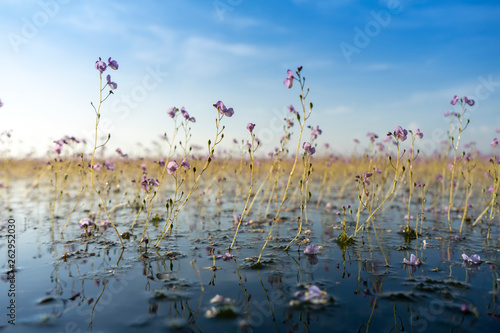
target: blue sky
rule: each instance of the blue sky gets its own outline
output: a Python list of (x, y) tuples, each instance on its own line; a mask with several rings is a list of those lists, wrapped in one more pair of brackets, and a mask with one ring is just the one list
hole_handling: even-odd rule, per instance
[(223, 120), (226, 127), (225, 147), (232, 147), (232, 139), (249, 139), (245, 127), (248, 122), (256, 123), (255, 133), (263, 140), (262, 154), (277, 146), (281, 134), (281, 120), (289, 103), (299, 108), (298, 85), (288, 91), (282, 83), (287, 70), (302, 65), (314, 107), (309, 124), (323, 129), (317, 144), (329, 143), (334, 152), (345, 153), (352, 151), (354, 138), (359, 138), (363, 147), (368, 144), (367, 132), (375, 132), (381, 137), (399, 125), (411, 129), (420, 128), (425, 135), (419, 147), (427, 151), (438, 148), (441, 140), (445, 139), (449, 121), (442, 115), (452, 108), (449, 102), (455, 94), (476, 99), (476, 104), (468, 113), (471, 123), (464, 133), (463, 142), (475, 141), (479, 149), (487, 152), (500, 122), (500, 4), (495, 1), (417, 1), (279, 0), (271, 2), (240, 0), (192, 1), (88, 1), (54, 0), (30, 1), (0, 0), (0, 61), (1, 65), (0, 98), (4, 104), (0, 111), (1, 132), (12, 129), (13, 153), (19, 155), (32, 151), (41, 156), (54, 147), (53, 141), (65, 135), (91, 138), (95, 118), (90, 102), (98, 99), (98, 73), (93, 66), (98, 57), (117, 59), (120, 70), (109, 72), (119, 87), (103, 106), (101, 127), (112, 136), (108, 146), (110, 151), (119, 147), (125, 152), (143, 154), (161, 134), (173, 132), (172, 121), (166, 114), (167, 107), (184, 106), (198, 121), (192, 126), (193, 142), (203, 146), (214, 133), (215, 110), (211, 105), (219, 100), (235, 109), (235, 116)]

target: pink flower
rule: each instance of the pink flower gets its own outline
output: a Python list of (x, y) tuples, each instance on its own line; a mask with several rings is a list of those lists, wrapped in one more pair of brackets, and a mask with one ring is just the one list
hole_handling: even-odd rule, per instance
[(250, 132), (252, 132), (255, 126), (256, 125), (252, 123), (248, 123), (246, 127)]
[(174, 118), (176, 113), (178, 110), (177, 108), (173, 107), (172, 107), (167, 110), (167, 114), (170, 118)]
[(179, 168), (179, 166), (176, 161), (170, 161), (167, 165), (167, 172), (171, 175), (173, 175)]
[(470, 106), (474, 106), (475, 102), (474, 100), (470, 99), (470, 100), (465, 96), (464, 95), (463, 100), (464, 102)]
[(289, 68), (287, 71), (288, 77), (284, 79), (284, 81), (283, 82), (286, 87), (290, 89), (293, 85), (293, 78), (294, 80), (293, 70), (292, 72)]
[(499, 141), (497, 138), (494, 138), (492, 142), (491, 143), (491, 147), (494, 147), (498, 145)]
[(227, 108), (222, 101), (219, 101), (216, 103), (212, 105), (217, 108), (220, 113), (228, 117), (233, 117), (231, 116), (235, 113), (234, 112), (233, 108)]
[(459, 99), (457, 95), (455, 95), (451, 101), (450, 104), (452, 105), (456, 105), (456, 103), (457, 103)]

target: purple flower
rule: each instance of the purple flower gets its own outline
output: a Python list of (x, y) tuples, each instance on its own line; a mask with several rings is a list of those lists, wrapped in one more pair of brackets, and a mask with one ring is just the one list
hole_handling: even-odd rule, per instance
[(372, 173), (365, 173), (363, 177), (363, 181), (366, 185), (370, 185), (370, 181), (367, 179), (372, 176)]
[(99, 60), (95, 62), (95, 67), (101, 74), (105, 71), (107, 66), (106, 67), (106, 63), (101, 60), (101, 58), (99, 58)]
[(470, 99), (470, 100), (465, 96), (464, 95), (463, 100), (464, 102), (470, 106), (474, 106), (475, 102), (474, 100)]
[(81, 229), (86, 229), (90, 227), (95, 225), (95, 223), (91, 220), (88, 218), (84, 218), (80, 220), (78, 224)]
[(407, 137), (407, 130), (402, 128), (401, 126), (398, 126), (394, 132), (394, 136), (397, 140), (398, 139), (402, 141), (405, 141)]
[(167, 172), (171, 175), (172, 175), (178, 170), (179, 166), (176, 161), (170, 161), (167, 166)]
[(375, 167), (374, 170), (376, 173), (381, 174), (382, 172), (379, 168)]
[(314, 255), (318, 254), (319, 250), (318, 246), (313, 244), (309, 244), (311, 245), (307, 245), (304, 250), (304, 254), (309, 255)]
[(181, 161), (181, 166), (185, 168), (186, 169), (190, 169), (191, 167), (188, 161), (184, 158), (182, 158)]
[(4, 105), (0, 99), (0, 107), (2, 107)]
[(142, 174), (142, 178), (140, 183), (141, 187), (144, 192), (148, 192), (148, 185), (147, 176), (144, 172), (144, 174)]
[(120, 154), (121, 157), (127, 157), (128, 155), (129, 154), (124, 154), (120, 148), (117, 148), (116, 151), (119, 155)]
[(411, 254), (410, 259), (411, 260), (407, 260), (406, 258), (403, 259), (403, 263), (409, 265), (415, 266), (419, 266), (421, 263), (420, 259), (413, 254)]
[(216, 108), (217, 108), (220, 113), (228, 117), (233, 117), (231, 116), (235, 113), (234, 112), (233, 108), (227, 108), (222, 101), (219, 101), (215, 104), (212, 105)]
[(480, 264), (481, 262), (480, 256), (476, 254), (471, 255), (470, 257), (465, 254), (462, 254), (462, 259), (468, 263), (473, 264)]
[(117, 84), (116, 83), (111, 81), (111, 76), (109, 75), (108, 74), (106, 78), (107, 80), (107, 84), (110, 88), (111, 90), (115, 90), (117, 88)]
[(168, 109), (167, 112), (168, 116), (172, 118), (174, 118), (176, 113), (178, 110), (177, 108), (173, 107), (172, 107)]
[(494, 147), (498, 145), (499, 141), (497, 138), (494, 138), (492, 142), (491, 143), (491, 147)]
[(147, 167), (145, 163), (142, 163), (140, 166), (143, 171), (147, 171), (146, 170)]
[(303, 148), (309, 155), (313, 155), (314, 154), (316, 150), (315, 151), (315, 147), (311, 146), (312, 145), (308, 142), (304, 142), (303, 144)]
[(197, 122), (196, 121), (195, 117), (191, 117), (187, 120), (193, 123)]
[(116, 61), (111, 59), (111, 56), (108, 60), (108, 66), (114, 70), (117, 70), (119, 66), (117, 62)]
[(183, 106), (181, 109), (181, 113), (184, 118), (188, 120), (189, 120), (190, 117), (188, 113)]
[(101, 171), (102, 169), (102, 165), (98, 162), (96, 162), (92, 167), (93, 169), (97, 171)]
[(234, 256), (233, 254), (229, 253), (225, 253), (224, 255), (220, 256), (217, 257), (221, 259), (223, 259), (221, 260), (227, 261), (233, 258)]
[(496, 131), (496, 133), (500, 133), (500, 128), (497, 128)]
[(423, 133), (419, 131), (421, 130), (419, 129), (417, 129), (415, 133), (415, 136), (419, 137), (421, 140), (423, 137)]
[(303, 302), (307, 302), (315, 299), (319, 299), (322, 297), (322, 293), (320, 289), (316, 286), (315, 285), (311, 285), (310, 287), (309, 285), (308, 291), (304, 292), (300, 291), (295, 293), (295, 297), (299, 300)]
[(313, 140), (317, 139), (319, 133), (318, 132), (316, 129), (312, 128), (311, 131), (311, 139)]
[(488, 192), (491, 193), (495, 192), (494, 191), (494, 186), (492, 185), (488, 188)]
[(289, 69), (287, 71), (288, 77), (284, 79), (284, 81), (283, 82), (286, 87), (290, 89), (293, 85), (293, 80), (294, 78), (293, 71)]
[(115, 170), (115, 165), (113, 161), (109, 161), (105, 162), (104, 166), (109, 170), (111, 171)]
[(252, 123), (248, 123), (246, 127), (250, 132), (252, 132), (255, 126), (256, 125)]
[(63, 142), (62, 144), (61, 140), (59, 140), (55, 142), (56, 144), (55, 148), (54, 149), (54, 150), (58, 155), (61, 154), (63, 146)]
[(294, 109), (293, 105), (289, 105), (288, 108), (290, 113), (298, 114), (298, 112)]
[(456, 105), (456, 103), (457, 103), (459, 99), (457, 95), (455, 95), (451, 101), (450, 104), (452, 105)]

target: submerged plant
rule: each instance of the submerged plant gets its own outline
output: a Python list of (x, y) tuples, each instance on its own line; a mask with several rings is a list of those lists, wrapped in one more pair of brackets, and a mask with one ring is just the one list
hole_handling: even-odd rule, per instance
[(306, 246), (303, 252), (307, 255), (315, 255), (319, 253), (319, 247), (317, 245), (311, 244)]

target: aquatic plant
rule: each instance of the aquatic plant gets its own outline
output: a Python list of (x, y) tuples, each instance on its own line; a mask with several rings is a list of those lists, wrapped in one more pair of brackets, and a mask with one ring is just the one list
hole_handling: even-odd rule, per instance
[[(293, 85), (293, 80), (297, 80), (300, 85), (300, 93), (299, 98), (302, 109), (302, 117), (297, 111), (296, 118), (300, 125), (300, 130), (298, 138), (298, 144), (296, 150), (295, 156), (282, 198), (274, 217), (265, 242), (258, 257), (258, 264), (260, 262), (262, 255), (269, 241), (274, 226), (280, 215), (281, 210), (284, 204), (287, 199), (287, 195), (296, 167), (299, 155), (302, 140), (302, 136), (306, 121), (311, 116), (313, 105), (310, 101), (308, 109), (306, 106), (306, 99), (309, 92), (309, 88), (305, 89), (305, 77), (301, 77), (302, 66), (299, 66), (295, 73), (297, 75), (296, 79), (291, 70), (287, 70), (288, 77), (284, 81), (285, 86), (290, 89)], [(310, 147), (308, 151), (313, 151)]]
[(250, 133), (251, 139), (251, 143), (248, 148), (248, 152), (250, 156), (250, 166), (249, 164), (250, 172), (250, 183), (249, 190), (245, 204), (242, 213), (237, 215), (239, 218), (237, 222), (237, 225), (234, 237), (229, 249), (231, 249), (235, 243), (239, 228), (241, 224), (243, 219), (248, 215), (248, 209), (247, 211), (248, 206), (252, 193), (254, 182), (254, 163), (255, 153), (259, 145), (259, 143), (256, 139), (255, 135), (253, 131), (256, 125), (252, 123), (248, 123), (246, 127)]
[[(475, 101), (464, 96), (463, 98), (459, 98), (455, 95), (450, 103), (453, 107), (458, 103), (460, 107), (460, 112), (450, 114), (450, 116), (456, 116), (451, 118), (453, 121), (456, 117), (458, 120), (458, 126), (455, 128), (450, 119), (449, 140), (454, 153), (453, 160), (451, 167), (451, 174), (449, 182), (449, 195), (447, 215), (449, 230), (452, 231), (452, 227), (450, 214), (452, 209), (454, 206), (453, 200), (454, 190), (454, 183), (457, 166), (457, 159), (460, 140), (463, 132), (466, 129), (470, 122), (469, 118), (464, 122), (464, 117), (467, 110), (467, 106), (471, 107), (475, 105)], [(456, 139), (454, 134), (455, 130), (458, 131)]]
[[(161, 233), (154, 244), (157, 248), (162, 240), (168, 232), (172, 230), (172, 226), (178, 214), (185, 205), (196, 187), (201, 177), (211, 163), (214, 156), (216, 146), (221, 142), (224, 137), (224, 133), (225, 125), (221, 124), (223, 117), (231, 117), (234, 113), (234, 109), (226, 107), (223, 102), (219, 100), (217, 103), (213, 104), (214, 107), (218, 112), (215, 122), (216, 122), (216, 132), (214, 141), (208, 140), (208, 155), (204, 165), (194, 181), (182, 202), (176, 198), (167, 202), (166, 208), (169, 213), (167, 220)], [(178, 170), (173, 171), (176, 167), (172, 165), (172, 174)], [(193, 168), (193, 172), (196, 173), (196, 169)]]
[[(106, 84), (103, 87), (103, 73), (107, 68), (108, 66), (114, 70), (118, 70), (118, 63), (110, 57), (107, 64), (99, 58), (99, 60), (95, 62), (95, 67), (99, 72), (99, 101), (96, 107), (91, 101), (91, 106), (92, 106), (96, 115), (95, 128), (94, 142), (89, 169), (90, 169), (90, 174), (91, 184), (93, 189), (101, 201), (101, 206), (114, 229), (118, 237), (123, 248), (125, 247), (121, 237), (114, 223), (109, 215), (105, 202), (100, 192), (95, 185), (94, 174), (94, 170), (96, 169), (96, 165), (94, 162), (97, 149), (103, 148), (109, 141), (111, 137), (108, 133), (107, 139), (102, 144), (98, 144), (98, 128), (101, 115), (101, 109), (103, 102), (107, 100), (112, 95), (114, 90), (117, 88), (117, 84), (111, 81), (110, 75), (108, 75)], [(106, 96), (103, 98), (103, 92), (108, 86), (110, 89)]]

